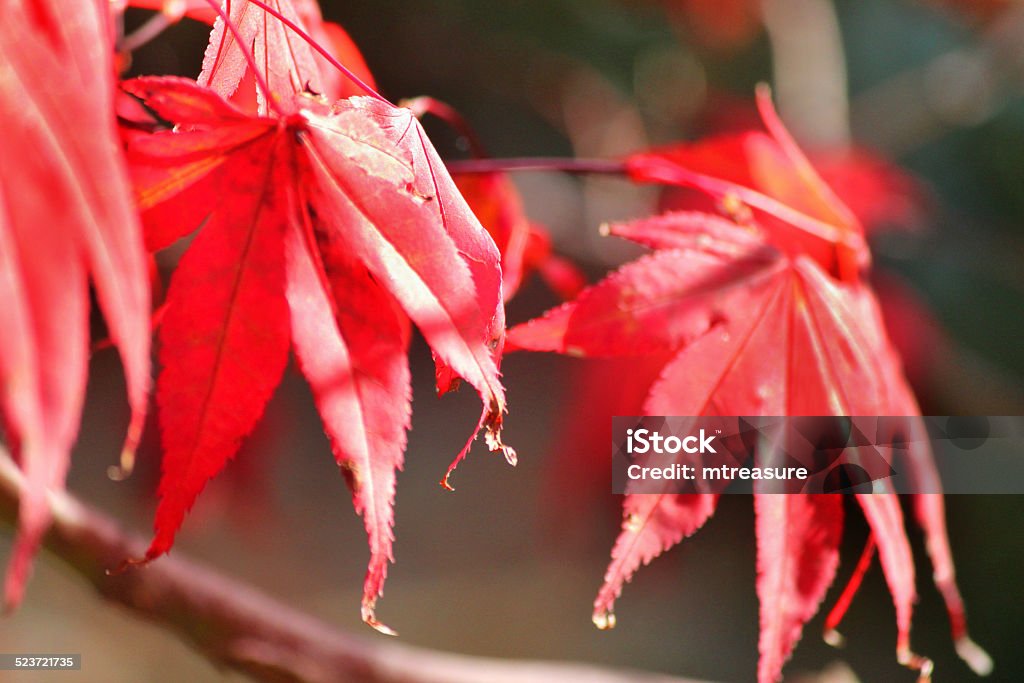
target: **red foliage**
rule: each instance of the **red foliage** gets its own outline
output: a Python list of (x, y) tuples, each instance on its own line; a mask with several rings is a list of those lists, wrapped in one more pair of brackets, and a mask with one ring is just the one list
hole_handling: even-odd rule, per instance
[[(288, 12), (288, 17), (306, 27), (315, 42), (327, 48), (332, 55), (371, 87), (375, 87), (373, 77), (360, 51), (343, 27), (335, 23), (323, 20), (317, 0), (293, 0), (289, 3), (272, 3), (276, 10)], [(358, 87), (339, 73), (320, 55), (312, 55), (310, 47), (293, 35), (277, 30), (280, 25), (275, 18), (267, 19), (276, 24), (269, 33), (278, 46), (286, 46), (302, 54), (302, 61), (312, 60), (317, 63), (325, 89), (324, 93), (334, 99), (363, 93)], [(175, 21), (184, 16), (209, 24), (216, 24), (223, 37), (223, 24), (217, 20), (217, 14), (206, 0), (127, 0), (127, 5), (140, 8), (159, 10)], [(243, 29), (243, 35), (252, 34), (254, 21), (263, 21), (258, 15), (264, 11), (244, 0), (229, 0), (224, 7), (239, 29)]]
[[(146, 77), (123, 86), (176, 129), (131, 137), (128, 150), (150, 249), (160, 249), (204, 224), (172, 278), (160, 340), (161, 371), (157, 391), (165, 454), (155, 537), (145, 558), (152, 559), (169, 550), (186, 512), (209, 478), (219, 472), (257, 421), (280, 378), (291, 343), (312, 389), (327, 432), (370, 537), (371, 557), (363, 599), (363, 619), (383, 630), (372, 612), (391, 558), (395, 472), (401, 465), (411, 400), (406, 355), (411, 318), (442, 362), (479, 390), (485, 405), (480, 423), (492, 449), (514, 456), (499, 440), (504, 395), (496, 368), (504, 329), (497, 250), (464, 202), (412, 113), (371, 97), (354, 97), (331, 105), (303, 88), (316, 82), (316, 64), (306, 55), (264, 35), (270, 21), (239, 18), (244, 28), (269, 45), (258, 80), (272, 95), (259, 106), (277, 116), (252, 116), (226, 102), (219, 93), (183, 79)], [(225, 96), (244, 75), (246, 56), (231, 33), (215, 26), (207, 56), (207, 80)]]
[(0, 343), (0, 405), (16, 457), (27, 480), (27, 493), (20, 502), (19, 531), (5, 585), (5, 600), (11, 608), (20, 601), (36, 550), (50, 520), (46, 492), (63, 489), (71, 447), (77, 435), (86, 379), (89, 343), (89, 280), (94, 285), (114, 343), (119, 349), (125, 369), (132, 415), (125, 451), (131, 457), (144, 423), (149, 387), (149, 287), (146, 258), (117, 142), (113, 113), (114, 99), (113, 59), (108, 48), (111, 28), (105, 1), (52, 0), (34, 3), (7, 3), (0, 31), (0, 59), (4, 73), (0, 90), (0, 127), (4, 132), (4, 149), (0, 157)]
[[(670, 415), (904, 415), (913, 431), (919, 411), (865, 275), (870, 261), (860, 220), (912, 215), (891, 190), (906, 179), (862, 153), (821, 161), (821, 176), (790, 138), (762, 92), (758, 102), (766, 129), (633, 154), (623, 164), (631, 180), (697, 190), (681, 208), (606, 229), (654, 250), (586, 289), (576, 269), (552, 254), (547, 234), (529, 222), (513, 184), (499, 173), (452, 180), (413, 112), (380, 98), (359, 51), (341, 28), (324, 22), (314, 0), (227, 0), (218, 11), (208, 2), (122, 1), (214, 23), (199, 80), (140, 77), (115, 90), (109, 3), (41, 0), (8, 3), (0, 33), (0, 118), (6, 142), (0, 166), (0, 408), (26, 487), (4, 599), (17, 604), (49, 517), (48, 492), (63, 488), (86, 380), (90, 280), (124, 364), (132, 416), (125, 453), (133, 452), (143, 424), (149, 387), (150, 293), (146, 256), (196, 232), (172, 279), (160, 317), (157, 397), (164, 456), (154, 537), (143, 562), (167, 553), (205, 482), (220, 472), (259, 420), (293, 349), (369, 537), (370, 557), (362, 599), (363, 620), (388, 633), (373, 613), (392, 558), (396, 471), (402, 467), (412, 404), (407, 353), (413, 323), (433, 350), (441, 393), (466, 379), (484, 403), (478, 426), (446, 472), (443, 483), (482, 429), (489, 448), (515, 464), (515, 453), (500, 441), (505, 398), (498, 369), (505, 342), (504, 302), (534, 269), (571, 301), (510, 332), (509, 347), (591, 357), (636, 357), (649, 367), (643, 386), (620, 386), (620, 400), (644, 393), (643, 412)], [(761, 636), (758, 680), (774, 682), (835, 576), (843, 519), (839, 496), (755, 496)], [(715, 510), (716, 496), (665, 493), (625, 497), (622, 528), (593, 611), (598, 626), (614, 625), (614, 603), (636, 570), (699, 529)], [(915, 570), (897, 496), (858, 495), (896, 607), (898, 660), (925, 673), (931, 664), (909, 649)], [(946, 534), (942, 496), (921, 494), (912, 500), (949, 614), (958, 651), (979, 671), (988, 661), (969, 639)], [(748, 37), (759, 21), (755, 2), (678, 2), (693, 17)], [(925, 439), (911, 439), (915, 477), (936, 477)], [(119, 141), (126, 152), (138, 210), (133, 209)]]
[[(919, 415), (897, 356), (886, 336), (875, 296), (860, 275), (870, 261), (859, 222), (823, 181), (789, 137), (762, 92), (759, 103), (769, 134), (753, 133), (634, 155), (625, 164), (636, 181), (668, 183), (703, 190), (728, 217), (693, 211), (674, 212), (608, 227), (610, 232), (655, 249), (653, 254), (626, 265), (572, 301), (510, 331), (509, 348), (553, 351), (587, 357), (673, 354), (648, 392), (643, 412), (652, 415)], [(842, 521), (841, 499), (835, 496), (778, 497), (755, 494), (758, 543), (758, 591), (761, 601), (760, 681), (776, 681), (807, 620), (813, 616), (835, 574)], [(714, 510), (714, 495), (626, 495), (621, 533), (595, 604), (594, 622), (603, 627), (614, 625), (613, 605), (622, 588), (638, 568), (700, 528)], [(913, 561), (896, 495), (857, 495), (880, 550), (881, 561), (896, 605), (899, 661), (926, 670), (931, 664), (910, 651), (909, 628), (915, 594)], [(939, 496), (918, 496), (918, 511), (936, 567), (943, 586), (958, 642), (967, 642), (952, 573), (941, 510), (933, 506)], [(930, 452), (920, 449), (914, 456), (922, 473), (930, 472)]]

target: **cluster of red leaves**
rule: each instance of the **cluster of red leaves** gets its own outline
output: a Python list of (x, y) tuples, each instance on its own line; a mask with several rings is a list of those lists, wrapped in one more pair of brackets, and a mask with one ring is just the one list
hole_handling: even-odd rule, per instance
[[(698, 189), (715, 200), (720, 211), (676, 210), (655, 217), (607, 226), (606, 231), (654, 249), (654, 253), (627, 264), (568, 303), (509, 331), (508, 348), (553, 351), (582, 357), (661, 356), (667, 359), (648, 390), (642, 412), (653, 415), (920, 415), (897, 356), (886, 335), (875, 296), (862, 277), (870, 261), (860, 223), (812, 168), (777, 118), (764, 91), (758, 101), (768, 133), (753, 132), (634, 154), (624, 164), (636, 182), (652, 182)], [(755, 494), (761, 622), (759, 681), (776, 681), (806, 622), (815, 614), (836, 573), (843, 514), (841, 495), (782, 496)], [(666, 494), (626, 495), (621, 532), (595, 605), (594, 620), (601, 628), (614, 625), (613, 603), (636, 569), (698, 530), (714, 512), (717, 496)], [(857, 495), (879, 549), (883, 569), (897, 608), (897, 659), (927, 673), (931, 664), (911, 651), (909, 633), (915, 593), (913, 560), (896, 494)], [(935, 568), (934, 577), (948, 605), (958, 650), (980, 671), (989, 665), (967, 636), (960, 597), (954, 581), (941, 495), (918, 495), (913, 502)], [(930, 451), (922, 447), (912, 454), (919, 477), (933, 476)], [(906, 429), (921, 427), (910, 417)]]
[[(503, 301), (534, 268), (567, 296), (581, 287), (576, 272), (552, 256), (544, 233), (529, 223), (511, 183), (502, 174), (459, 179), (468, 204), (410, 110), (394, 106), (375, 93), (361, 56), (341, 29), (324, 23), (313, 0), (125, 2), (214, 22), (199, 80), (151, 77), (122, 83), (116, 106), (124, 126), (116, 130), (110, 6), (100, 0), (6, 0), (0, 36), (0, 117), (11, 145), (0, 161), (0, 395), (7, 436), (27, 482), (5, 598), (17, 603), (48, 518), (47, 492), (62, 488), (84, 393), (88, 348), (88, 285), (90, 277), (125, 367), (132, 415), (126, 451), (137, 444), (147, 403), (150, 323), (146, 256), (196, 232), (171, 281), (160, 328), (157, 399), (164, 454), (154, 537), (143, 562), (166, 553), (200, 491), (225, 465), (258, 421), (294, 349), (369, 537), (370, 559), (363, 595), (363, 620), (386, 632), (373, 613), (392, 557), (395, 479), (402, 464), (411, 405), (407, 348), (414, 323), (434, 352), (439, 392), (469, 381), (484, 401), (480, 421), (449, 473), (482, 429), (490, 449), (516, 460), (499, 436), (506, 402), (498, 368), (506, 337)], [(762, 93), (759, 104), (769, 134), (755, 132), (636, 154), (624, 161), (630, 179), (698, 189), (715, 203), (607, 227), (609, 232), (655, 249), (546, 315), (511, 331), (510, 347), (592, 356), (641, 356), (660, 365), (643, 407), (651, 415), (906, 415), (911, 430), (919, 411), (884, 328), (875, 295), (862, 278), (870, 260), (860, 224), (795, 146)], [(775, 680), (836, 573), (843, 509), (840, 496), (755, 496), (761, 607), (760, 681)], [(714, 513), (715, 496), (627, 495), (623, 527), (593, 613), (596, 624), (612, 626), (614, 602), (636, 569), (694, 532)], [(930, 664), (909, 649), (915, 569), (896, 495), (858, 495), (896, 605), (898, 659), (926, 672)], [(969, 639), (946, 536), (942, 496), (921, 494), (912, 500), (953, 625), (958, 651), (979, 671), (988, 661)], [(918, 477), (934, 477), (929, 451), (911, 452)], [(346, 68), (319, 45), (334, 45)]]
[(479, 424), (450, 470), (484, 429), (489, 447), (514, 462), (514, 453), (499, 440), (505, 399), (498, 368), (505, 333), (499, 252), (460, 194), (412, 112), (392, 105), (368, 88), (363, 59), (347, 55), (364, 78), (323, 68), (332, 60), (306, 32), (326, 38), (330, 31), (311, 0), (227, 1), (217, 15), (199, 79), (143, 78), (123, 83), (118, 109), (126, 118), (121, 133), (139, 214), (133, 209), (115, 126), (111, 22), (104, 2), (87, 2), (79, 12), (62, 1), (12, 3), (0, 37), (4, 60), (3, 121), (23, 152), (3, 155), (0, 276), (6, 328), (1, 355), (4, 412), (14, 451), (29, 482), (20, 517), (20, 536), (8, 582), (8, 602), (16, 602), (47, 519), (46, 492), (62, 486), (81, 404), (88, 353), (87, 274), (93, 277), (116, 344), (124, 356), (133, 411), (129, 447), (138, 439), (148, 395), (149, 309), (145, 248), (154, 252), (199, 229), (172, 278), (159, 332), (160, 373), (156, 391), (164, 453), (154, 537), (144, 561), (168, 552), (184, 517), (208, 479), (220, 471), (258, 420), (293, 347), (369, 535), (371, 557), (364, 588), (363, 619), (384, 630), (373, 614), (392, 555), (395, 476), (402, 463), (411, 398), (406, 356), (411, 322), (423, 333), (445, 377), (465, 379), (479, 391), (484, 405)]
[[(603, 454), (612, 437), (611, 416), (642, 414), (646, 393), (668, 358), (650, 356), (642, 358), (595, 358), (576, 365), (567, 384), (573, 388), (565, 409), (578, 418), (563, 423), (551, 452), (557, 454), (541, 500), (552, 501), (559, 506), (591, 506), (605, 500), (612, 473), (606, 468), (592, 467), (596, 454)], [(856, 217), (869, 236), (886, 231), (923, 231), (929, 202), (926, 191), (917, 179), (872, 150), (856, 147), (839, 150), (820, 150), (810, 157), (816, 171)], [(905, 373), (914, 387), (923, 385), (934, 368), (943, 333), (933, 314), (902, 278), (889, 271), (873, 269), (870, 279), (876, 292), (890, 340), (903, 361)], [(759, 112), (749, 101), (720, 93), (713, 97), (702, 126), (709, 133), (702, 146), (708, 148), (710, 158), (723, 157), (743, 146), (742, 138), (762, 126)], [(683, 211), (717, 212), (720, 206), (714, 197), (688, 187), (664, 185), (657, 204), (660, 212)], [(729, 157), (741, 169), (751, 163), (742, 155)], [(689, 149), (692, 156), (695, 144), (666, 148), (679, 153)], [(551, 496), (550, 491), (571, 490), (570, 496)], [(581, 483), (581, 472), (588, 478)]]
[(19, 531), (5, 585), (5, 601), (10, 608), (20, 601), (36, 550), (49, 522), (47, 494), (64, 487), (70, 449), (77, 435), (86, 381), (89, 347), (89, 280), (93, 283), (113, 341), (122, 355), (133, 416), (125, 450), (134, 450), (144, 422), (149, 388), (150, 304), (146, 257), (118, 142), (113, 111), (115, 84), (111, 46), (112, 28), (105, 0), (48, 0), (44, 2), (6, 2), (0, 4), (0, 120), (4, 138), (0, 164), (0, 350), (0, 401), (10, 446), (28, 482), (19, 509)]
[[(402, 462), (411, 401), (407, 355), (410, 319), (420, 329), (446, 373), (465, 379), (478, 390), (485, 405), (478, 429), (485, 428), (489, 446), (515, 460), (498, 436), (506, 402), (498, 371), (504, 325), (498, 251), (455, 187), (415, 117), (375, 96), (341, 99), (322, 76), (311, 47), (280, 22), (247, 2), (227, 3), (230, 24), (217, 20), (198, 83), (172, 78), (140, 78), (122, 86), (174, 128), (132, 137), (127, 149), (150, 250), (160, 249), (203, 225), (172, 278), (159, 339), (161, 371), (156, 390), (165, 452), (155, 537), (145, 558), (152, 559), (169, 550), (185, 514), (208, 479), (220, 471), (260, 416), (283, 371), (290, 346), (294, 349), (369, 535), (371, 559), (364, 587), (363, 618), (384, 631), (373, 614), (392, 555), (395, 475)], [(256, 68), (260, 114), (250, 115), (227, 102), (249, 68)], [(287, 0), (278, 0), (275, 9), (302, 26)], [(256, 66), (250, 67), (242, 45), (256, 44)]]

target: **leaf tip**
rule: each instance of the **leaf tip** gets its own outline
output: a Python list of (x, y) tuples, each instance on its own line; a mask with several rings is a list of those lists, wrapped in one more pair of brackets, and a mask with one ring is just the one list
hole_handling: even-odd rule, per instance
[[(12, 614), (22, 603), (27, 585), (33, 572), (34, 559), (38, 552), (49, 521), (46, 516), (40, 515), (35, 502), (26, 503), (24, 497), (19, 514), (20, 527), (14, 539), (3, 587), (3, 613), (7, 615)], [(33, 497), (29, 491), (24, 495)]]
[(594, 613), (592, 617), (592, 621), (597, 628), (601, 630), (610, 630), (616, 626), (616, 617), (613, 611), (607, 610), (599, 610)]
[(136, 567), (146, 567), (155, 557), (148, 554), (140, 558), (127, 558), (115, 567), (104, 571), (107, 576), (119, 576)]
[(489, 427), (485, 434), (485, 441), (490, 452), (501, 452), (508, 464), (514, 467), (518, 464), (518, 457), (515, 449), (503, 443), (501, 439), (500, 427), (493, 429)]
[(136, 458), (136, 449), (134, 444), (130, 445), (126, 444), (120, 455), (118, 464), (108, 466), (106, 473), (108, 479), (118, 482), (127, 480), (133, 474)]
[(825, 643), (834, 648), (843, 648), (846, 643), (845, 637), (837, 630), (835, 628), (826, 630), (823, 634), (823, 639)]
[(361, 609), (361, 615), (363, 622), (378, 632), (388, 636), (398, 636), (398, 633), (378, 620), (375, 615), (375, 611), (373, 602), (364, 602)]
[(932, 679), (932, 674), (934, 670), (934, 663), (930, 658), (917, 654), (905, 646), (897, 649), (897, 659), (898, 663), (905, 667), (918, 672), (918, 683), (930, 683)]
[(25, 588), (26, 579), (22, 579), (12, 578), (10, 573), (5, 586), (2, 612), (3, 616), (7, 617), (12, 615), (18, 608), (23, 600)]
[(140, 444), (145, 423), (146, 415), (145, 410), (133, 410), (131, 421), (129, 425), (117, 466), (111, 466), (107, 468), (107, 477), (114, 481), (122, 481), (130, 477), (134, 469), (136, 458), (136, 453)]
[(977, 676), (986, 676), (990, 675), (994, 667), (994, 663), (990, 655), (980, 646), (967, 636), (962, 636), (955, 641), (954, 646), (958, 655)]

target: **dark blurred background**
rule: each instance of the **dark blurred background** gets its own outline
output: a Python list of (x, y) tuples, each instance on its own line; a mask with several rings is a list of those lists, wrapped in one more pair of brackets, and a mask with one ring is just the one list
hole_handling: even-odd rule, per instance
[[(755, 83), (772, 82), (782, 116), (809, 150), (868, 148), (913, 176), (864, 192), (870, 207), (893, 201), (871, 233), (878, 270), (889, 274), (879, 288), (926, 414), (1024, 414), (1024, 96), (1024, 6), (1016, 2), (911, 0), (724, 0), (366, 1), (323, 2), (326, 18), (341, 23), (360, 46), (385, 96), (394, 101), (427, 93), (459, 109), (494, 156), (608, 156), (747, 124)], [(582, 362), (544, 355), (512, 355), (503, 367), (511, 405), (505, 437), (521, 454), (515, 470), (479, 445), (454, 476), (455, 494), (436, 483), (475, 422), (479, 407), (472, 391), (435, 399), (429, 351), (417, 340), (411, 353), (415, 384), (413, 427), (397, 497), (396, 558), (378, 614), (410, 644), (498, 657), (576, 660), (667, 672), (715, 681), (752, 681), (757, 659), (753, 516), (750, 498), (727, 496), (707, 528), (640, 572), (618, 603), (618, 628), (604, 633), (592, 627), (589, 610), (619, 524), (619, 499), (606, 492), (606, 450), (579, 453), (564, 433), (606, 430), (605, 397), (579, 389)], [(367, 555), (364, 532), (325, 440), (307, 386), (290, 371), (261, 424), (222, 477), (209, 486), (184, 526), (175, 550), (210, 563), (336, 625), (373, 637), (359, 619), (358, 604)], [(0, 622), (3, 650), (83, 652), (95, 681), (229, 680), (170, 635), (100, 601), (53, 557), (43, 556), (21, 611)], [(1007, 496), (950, 496), (947, 503), (951, 538), (974, 637), (996, 660), (992, 681), (1024, 680), (1023, 498)], [(654, 212), (658, 192), (616, 180), (526, 173), (516, 178), (531, 219), (547, 227), (557, 251), (572, 258), (594, 279), (637, 252), (597, 231), (600, 222)], [(155, 424), (150, 425), (135, 477), (117, 484), (104, 476), (118, 451), (127, 416), (117, 355), (103, 351), (93, 361), (89, 397), (70, 478), (70, 490), (145, 534), (151, 523), (159, 455)], [(876, 563), (842, 627), (847, 647), (836, 651), (820, 641), (822, 614), (810, 623), (786, 673), (789, 681), (841, 660), (860, 681), (911, 681), (915, 677), (895, 664), (893, 606)], [(936, 681), (971, 681), (974, 675), (956, 658), (917, 529), (910, 529), (920, 578), (913, 644), (936, 661)], [(208, 29), (187, 19), (135, 53), (135, 73), (198, 73)], [(868, 532), (857, 510), (850, 506), (839, 579), (825, 603), (831, 605), (852, 568)], [(509, 305), (509, 322), (522, 322), (558, 301), (535, 277)], [(467, 156), (457, 135), (429, 120), (428, 129), (444, 157)], [(130, 11), (129, 29), (149, 15)], [(175, 254), (160, 262), (170, 272)]]

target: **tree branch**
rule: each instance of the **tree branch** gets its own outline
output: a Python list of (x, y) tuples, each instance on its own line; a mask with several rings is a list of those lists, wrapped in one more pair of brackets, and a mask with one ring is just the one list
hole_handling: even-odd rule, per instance
[[(216, 664), (241, 671), (259, 680), (313, 683), (510, 683), (524, 680), (603, 683), (688, 683), (682, 679), (661, 675), (605, 669), (578, 664), (501, 660), (442, 653), (372, 637), (358, 637), (340, 631), (262, 593), (180, 556), (166, 557), (146, 567), (108, 577), (107, 569), (118, 566), (125, 558), (141, 556), (146, 546), (143, 539), (126, 534), (115, 520), (63, 493), (50, 493), (54, 522), (45, 542), (46, 547), (92, 585), (104, 597), (176, 633)], [(13, 523), (24, 482), (21, 472), (7, 454), (0, 448), (0, 517)]]
[(782, 117), (800, 142), (813, 148), (833, 150), (846, 148), (850, 141), (849, 101), (847, 95), (847, 70), (840, 29), (832, 0), (762, 0), (761, 6), (772, 55), (775, 94)]

